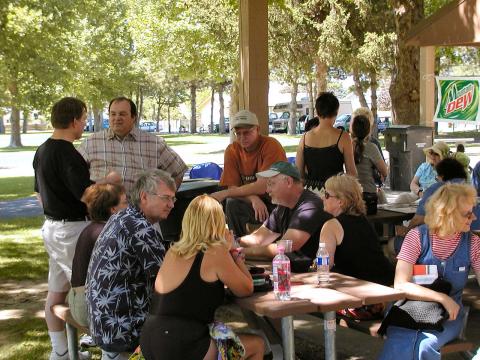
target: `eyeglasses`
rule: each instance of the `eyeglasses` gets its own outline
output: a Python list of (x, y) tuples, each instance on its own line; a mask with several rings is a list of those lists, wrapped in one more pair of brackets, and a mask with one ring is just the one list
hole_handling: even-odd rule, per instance
[(255, 128), (256, 127), (252, 127), (250, 128), (238, 129), (234, 129), (233, 132), (236, 137), (248, 136), (252, 135)]
[(170, 201), (174, 203), (178, 200), (177, 199), (175, 196), (164, 195), (153, 193), (149, 193), (152, 195), (154, 195), (158, 197), (163, 201), (166, 202), (170, 202)]
[(461, 214), (461, 216), (469, 220), (475, 216), (473, 212), (474, 211), (469, 211), (464, 214)]
[(320, 191), (320, 196), (325, 199), (334, 198), (339, 198), (336, 196), (332, 195), (328, 192), (327, 192), (325, 188), (322, 188)]

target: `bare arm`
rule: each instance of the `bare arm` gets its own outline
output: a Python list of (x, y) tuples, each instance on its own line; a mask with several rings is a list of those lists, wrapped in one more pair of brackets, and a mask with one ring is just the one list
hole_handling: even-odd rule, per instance
[(323, 226), (320, 235), (320, 242), (326, 243), (327, 250), (330, 257), (330, 261), (329, 265), (331, 269), (335, 263), (335, 253), (337, 245), (341, 244), (343, 240), (344, 232), (342, 227), (338, 220), (334, 219), (329, 219)]
[(305, 172), (304, 153), (304, 143), (306, 134), (304, 134), (301, 139), (299, 143), (299, 145), (297, 149), (295, 163), (299, 171), (302, 178), (305, 178)]
[(245, 247), (250, 247), (265, 246), (272, 243), (276, 239), (281, 235), (272, 231), (263, 225), (260, 227), (251, 234), (244, 236), (240, 238), (240, 244)]
[(344, 159), (345, 166), (346, 170), (346, 173), (355, 177), (357, 177), (357, 172), (354, 160), (353, 151), (353, 147), (351, 138), (348, 133), (344, 132), (342, 135), (341, 141)]
[(476, 271), (475, 273), (477, 281), (480, 287), (480, 271)]
[(384, 178), (387, 177), (388, 173), (388, 168), (384, 160), (383, 159), (379, 161), (375, 164), (375, 165), (377, 169)]
[(421, 196), (418, 192), (419, 192), (420, 186), (419, 181), (419, 177), (415, 176), (414, 176), (410, 184), (410, 189), (413, 193), (418, 195)]
[(223, 283), (232, 291), (234, 295), (239, 297), (248, 296), (253, 293), (253, 281), (249, 272), (244, 263), (243, 257), (239, 256), (234, 259), (230, 253), (226, 248), (223, 248), (218, 250), (216, 258), (217, 258), (217, 275), (219, 279)]
[(458, 314), (460, 307), (452, 298), (447, 295), (427, 288), (413, 283), (412, 281), (413, 269), (414, 265), (398, 259), (396, 270), (394, 284), (395, 289), (405, 292), (407, 298), (414, 300), (432, 301), (437, 302), (443, 305), (449, 314), (451, 320), (455, 320)]

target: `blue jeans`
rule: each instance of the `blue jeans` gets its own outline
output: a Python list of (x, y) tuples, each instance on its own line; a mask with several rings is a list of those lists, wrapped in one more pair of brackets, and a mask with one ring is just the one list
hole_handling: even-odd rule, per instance
[(387, 337), (382, 350), (378, 358), (380, 360), (394, 360), (398, 359), (407, 360), (441, 360), (440, 348), (447, 343), (457, 338), (461, 331), (463, 326), (464, 312), (460, 311), (456, 320), (452, 321), (447, 320), (443, 324), (444, 330), (440, 332), (438, 331), (425, 331), (408, 329), (394, 326), (389, 326), (387, 330)]

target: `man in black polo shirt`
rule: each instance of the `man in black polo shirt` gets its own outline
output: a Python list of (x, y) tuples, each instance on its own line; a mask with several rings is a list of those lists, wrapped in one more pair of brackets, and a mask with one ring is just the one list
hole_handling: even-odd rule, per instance
[[(75, 98), (68, 97), (60, 100), (52, 107), (51, 122), (54, 129), (52, 136), (37, 149), (33, 163), (35, 174), (35, 190), (42, 204), (46, 220), (41, 230), (49, 260), (48, 293), (45, 308), (45, 317), (52, 344), (52, 351), (49, 360), (68, 360), (67, 340), (65, 333), (65, 323), (51, 312), (51, 305), (64, 303), (70, 284), (72, 261), (77, 240), (80, 233), (88, 223), (86, 205), (80, 201), (85, 189), (93, 183), (90, 179), (89, 170), (86, 162), (73, 145), (73, 141), (81, 137), (86, 122), (87, 110), (85, 103)], [(103, 181), (115, 182), (119, 178), (118, 174), (111, 174)]]

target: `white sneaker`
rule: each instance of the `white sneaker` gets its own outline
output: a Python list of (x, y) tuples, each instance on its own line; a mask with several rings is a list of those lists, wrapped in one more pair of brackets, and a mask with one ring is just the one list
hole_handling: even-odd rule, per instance
[[(49, 360), (69, 360), (68, 350), (63, 354), (59, 354), (54, 351), (51, 352)], [(90, 360), (91, 358), (91, 354), (87, 351), (79, 351), (78, 354), (79, 359), (82, 360)]]

